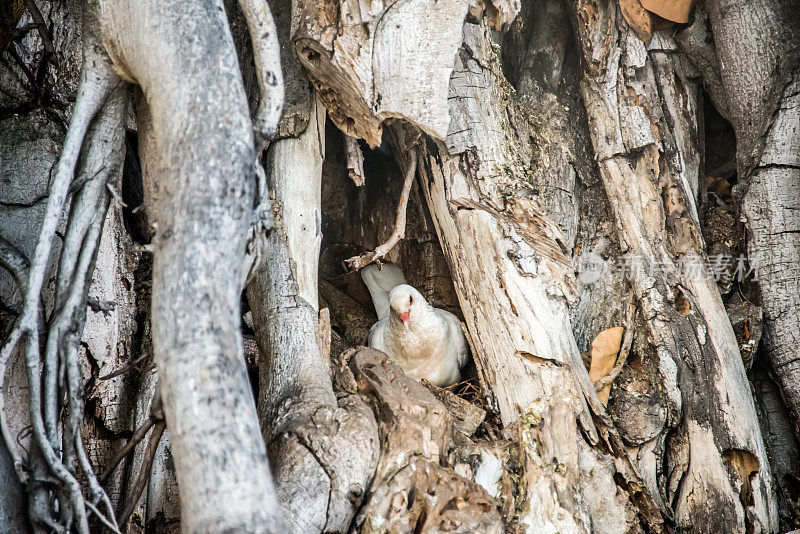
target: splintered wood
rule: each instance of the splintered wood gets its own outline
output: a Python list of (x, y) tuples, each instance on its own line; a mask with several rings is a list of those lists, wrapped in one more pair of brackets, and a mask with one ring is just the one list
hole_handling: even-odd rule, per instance
[(450, 437), (451, 423), (447, 408), (425, 387), (407, 376), (381, 352), (365, 347), (347, 350), (342, 356), (341, 366), (337, 371), (337, 382), (343, 390), (359, 394), (375, 411), (382, 448), (371, 490), (363, 511), (364, 522), (360, 532), (479, 532), (498, 533), (503, 531), (503, 524), (497, 504), (481, 486), (444, 466)]

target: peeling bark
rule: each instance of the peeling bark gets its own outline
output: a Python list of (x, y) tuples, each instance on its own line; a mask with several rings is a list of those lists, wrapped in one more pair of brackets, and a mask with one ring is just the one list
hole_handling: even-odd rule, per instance
[[(458, 57), (451, 82), (451, 127), (445, 143), (428, 140), (424, 145), (420, 182), (451, 269), (472, 342), (476, 363), (483, 382), (489, 386), (503, 422), (522, 444), (520, 460), (525, 466), (515, 505), (514, 520), (524, 528), (578, 531), (590, 528), (591, 519), (576, 498), (584, 490), (580, 483), (577, 417), (591, 444), (602, 438), (620, 460), (613, 470), (622, 476), (622, 503), (631, 497), (653, 529), (659, 528), (662, 516), (629, 461), (620, 441), (589, 380), (572, 335), (567, 306), (577, 293), (565, 237), (540, 206), (538, 197), (527, 188), (532, 181), (524, 163), (528, 154), (525, 122), (505, 109), (512, 99), (511, 88), (502, 83), (497, 58), (488, 46), (489, 40), (481, 26), (468, 23), (464, 26), (464, 45)], [(577, 155), (567, 152), (562, 154), (564, 164)], [(565, 145), (574, 150), (574, 139)], [(589, 492), (582, 499), (594, 499)]]
[[(728, 529), (774, 532), (777, 518), (770, 470), (736, 340), (714, 282), (707, 272), (694, 197), (697, 181), (696, 136), (691, 129), (697, 119), (691, 115), (693, 90), (670, 55), (674, 47), (669, 38), (658, 33), (648, 49), (622, 20), (616, 6), (577, 1), (573, 6), (575, 23), (586, 65), (583, 93), (600, 172), (615, 215), (622, 248), (642, 263), (631, 272), (631, 282), (652, 336), (667, 397), (667, 413), (660, 439), (673, 432), (666, 444), (668, 485), (650, 489), (674, 509), (679, 527), (700, 531)], [(645, 479), (654, 482), (660, 465), (660, 445), (652, 444), (638, 462)], [(743, 458), (757, 466), (743, 477)]]
[(436, 532), (503, 532), (503, 525), (497, 506), (483, 488), (444, 466), (451, 425), (446, 408), (428, 390), (406, 375), (382, 353), (373, 349), (362, 347), (344, 352), (336, 381), (344, 391), (358, 394), (371, 406), (379, 421), (381, 452), (368, 498), (358, 517), (361, 532), (409, 532), (414, 530)]

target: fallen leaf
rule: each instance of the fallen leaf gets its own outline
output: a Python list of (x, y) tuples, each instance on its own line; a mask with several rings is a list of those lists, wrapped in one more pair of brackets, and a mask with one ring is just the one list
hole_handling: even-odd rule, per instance
[[(589, 374), (590, 380), (594, 383), (610, 373), (616, 363), (621, 346), (624, 329), (623, 327), (613, 327), (602, 331), (596, 336), (592, 343), (591, 354), (591, 360)], [(598, 396), (603, 404), (606, 405), (610, 394), (610, 383), (598, 392)]]
[(729, 468), (736, 472), (740, 483), (740, 499), (743, 505), (748, 506), (753, 506), (754, 500), (751, 484), (753, 476), (759, 472), (759, 463), (757, 458), (749, 451), (738, 449), (731, 449), (723, 452), (722, 456)]
[(708, 176), (706, 179), (706, 187), (709, 192), (713, 192), (719, 195), (722, 199), (727, 199), (731, 197), (731, 184), (726, 179), (718, 177), (712, 177)]
[(650, 44), (652, 37), (653, 27), (652, 14), (644, 8), (640, 0), (620, 0), (620, 5), (623, 16), (630, 26), (645, 44)]
[(685, 296), (681, 290), (675, 287), (676, 293), (674, 304), (676, 309), (682, 316), (686, 317), (691, 313), (692, 307), (691, 303)]
[(694, 7), (695, 0), (641, 0), (642, 6), (649, 11), (663, 18), (676, 23), (687, 23), (690, 15)]

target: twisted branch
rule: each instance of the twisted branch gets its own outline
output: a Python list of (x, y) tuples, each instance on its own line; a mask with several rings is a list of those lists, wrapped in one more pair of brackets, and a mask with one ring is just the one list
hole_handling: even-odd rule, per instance
[(395, 225), (392, 233), (388, 239), (373, 251), (366, 253), (347, 259), (346, 263), (351, 270), (357, 271), (374, 261), (382, 259), (405, 235), (407, 206), (411, 189), (416, 172), (418, 157), (418, 148), (411, 149), (407, 170), (405, 174), (403, 187), (398, 204)]

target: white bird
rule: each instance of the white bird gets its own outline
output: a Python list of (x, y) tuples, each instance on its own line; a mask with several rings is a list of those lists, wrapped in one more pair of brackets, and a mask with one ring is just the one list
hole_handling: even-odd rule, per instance
[(371, 328), (368, 342), (369, 346), (384, 352), (410, 376), (418, 380), (423, 378), (436, 385), (444, 387), (461, 381), (460, 368), (467, 364), (468, 346), (458, 318), (450, 312), (432, 307), (415, 288), (406, 284), (401, 269), (392, 265), (384, 265), (380, 271), (374, 264), (361, 270), (362, 278), (370, 291), (379, 321)]
[(406, 280), (401, 269), (395, 265), (391, 264), (382, 264), (380, 270), (375, 264), (371, 264), (361, 270), (361, 276), (369, 291), (379, 320), (388, 315), (390, 310), (389, 299), (389, 294), (393, 288), (399, 285), (405, 284)]

